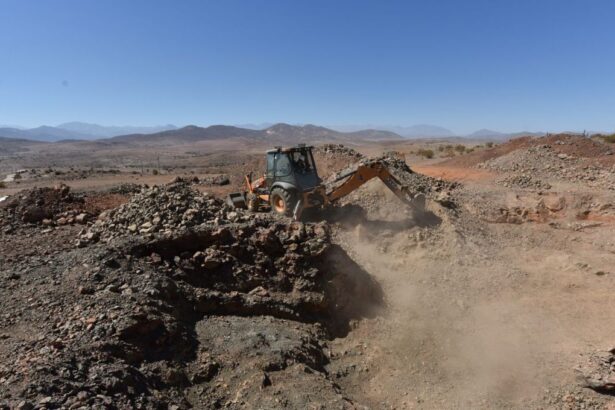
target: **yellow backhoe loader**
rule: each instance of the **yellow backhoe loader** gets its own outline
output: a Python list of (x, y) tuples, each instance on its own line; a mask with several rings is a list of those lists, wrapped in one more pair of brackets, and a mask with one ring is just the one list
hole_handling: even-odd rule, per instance
[(234, 207), (256, 211), (266, 207), (279, 214), (293, 217), (296, 220), (300, 219), (303, 210), (316, 207), (321, 208), (334, 203), (355, 190), (373, 178), (378, 178), (402, 201), (416, 210), (423, 210), (425, 201), (424, 194), (414, 195), (390, 172), (385, 162), (378, 160), (368, 160), (362, 161), (336, 175), (332, 180), (324, 183), (318, 175), (312, 152), (313, 147), (302, 145), (289, 148), (277, 147), (266, 152), (267, 163), (265, 175), (253, 180), (251, 174), (245, 176), (247, 191), (229, 194), (228, 203)]

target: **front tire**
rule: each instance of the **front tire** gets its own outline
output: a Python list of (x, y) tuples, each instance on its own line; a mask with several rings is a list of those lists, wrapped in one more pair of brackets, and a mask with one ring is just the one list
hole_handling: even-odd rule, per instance
[(294, 208), (296, 201), (295, 195), (294, 194), (280, 187), (272, 189), (270, 196), (270, 202), (272, 210), (276, 213), (280, 215), (288, 216), (292, 216)]

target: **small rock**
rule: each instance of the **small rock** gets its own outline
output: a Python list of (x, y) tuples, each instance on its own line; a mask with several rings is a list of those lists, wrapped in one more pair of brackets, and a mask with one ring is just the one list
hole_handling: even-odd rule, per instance
[(78, 290), (79, 294), (88, 295), (90, 295), (94, 293), (94, 289), (90, 287), (83, 286), (79, 286)]
[(15, 409), (22, 410), (30, 410), (34, 408), (34, 406), (29, 402), (24, 400), (24, 401), (19, 402), (15, 408)]
[(88, 216), (86, 213), (81, 213), (75, 217), (75, 222), (81, 224), (83, 224), (87, 222)]

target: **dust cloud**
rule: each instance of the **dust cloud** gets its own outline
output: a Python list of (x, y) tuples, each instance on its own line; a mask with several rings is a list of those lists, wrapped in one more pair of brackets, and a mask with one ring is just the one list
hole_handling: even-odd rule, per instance
[[(509, 261), (501, 256), (508, 251), (496, 243), (469, 243), (445, 215), (438, 225), (426, 224), (423, 215), (413, 215), (403, 212), (387, 191), (376, 184), (368, 184), (361, 194), (379, 204), (371, 208), (364, 220), (352, 219), (340, 233), (344, 248), (382, 284), (385, 293), (387, 309), (381, 312), (381, 321), (374, 323), (366, 322), (363, 329), (355, 334), (369, 338), (367, 361), (376, 368), (371, 377), (365, 380), (367, 401), (409, 408), (419, 404), (421, 408), (433, 408), (522, 406), (523, 401), (540, 394), (548, 382), (549, 374), (543, 370), (543, 360), (555, 360), (549, 348), (564, 337), (545, 312), (535, 309), (519, 296), (504, 287), (501, 272), (510, 272)], [(489, 256), (481, 255), (484, 246), (490, 246)]]

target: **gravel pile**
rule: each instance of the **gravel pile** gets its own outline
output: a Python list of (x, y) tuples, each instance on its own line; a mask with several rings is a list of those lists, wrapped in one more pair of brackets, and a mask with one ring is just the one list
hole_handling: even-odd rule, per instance
[(0, 225), (11, 231), (21, 224), (61, 225), (75, 223), (85, 223), (90, 216), (84, 212), (85, 201), (83, 196), (72, 193), (69, 187), (63, 184), (52, 188), (35, 188), (22, 191), (0, 202)]
[(351, 148), (347, 147), (342, 144), (325, 144), (315, 148), (315, 152), (321, 154), (325, 156), (350, 158), (361, 159), (365, 157), (362, 154)]
[(181, 229), (192, 228), (202, 224), (221, 224), (243, 220), (252, 219), (254, 215), (240, 213), (230, 208), (220, 199), (200, 193), (191, 187), (189, 182), (177, 178), (171, 183), (163, 186), (143, 187), (140, 192), (132, 196), (130, 201), (113, 210), (102, 212), (95, 223), (80, 238), (80, 244), (101, 240), (108, 240), (128, 234), (143, 235), (151, 235), (156, 233), (171, 234)]
[(230, 183), (230, 179), (228, 175), (220, 175), (200, 178), (198, 181), (199, 184), (206, 186), (220, 186), (229, 185)]
[(530, 175), (526, 174), (519, 174), (515, 175), (507, 176), (506, 177), (497, 181), (500, 184), (506, 187), (545, 190), (551, 189), (551, 185), (548, 183), (541, 180), (535, 178)]
[(416, 192), (425, 194), (428, 197), (437, 201), (444, 196), (441, 194), (451, 193), (455, 188), (459, 187), (459, 183), (447, 181), (440, 178), (435, 178), (414, 172), (407, 164), (404, 160), (397, 157), (383, 157), (375, 159), (375, 161), (381, 161), (386, 164), (391, 173), (405, 186), (408, 187), (410, 192)]
[(142, 185), (134, 183), (123, 183), (109, 189), (109, 193), (116, 194), (129, 195), (140, 192), (143, 188), (147, 188), (147, 185)]
[(615, 189), (615, 167), (602, 166), (597, 163), (588, 163), (587, 159), (556, 151), (549, 143), (513, 151), (505, 155), (480, 163), (477, 167), (508, 173), (514, 173), (547, 179), (552, 178), (570, 182), (581, 182), (593, 187), (600, 187), (608, 189)]
[(615, 348), (605, 351), (599, 351), (588, 355), (586, 363), (581, 363), (580, 370), (583, 376), (583, 386), (591, 389), (599, 393), (610, 395), (615, 394)]

